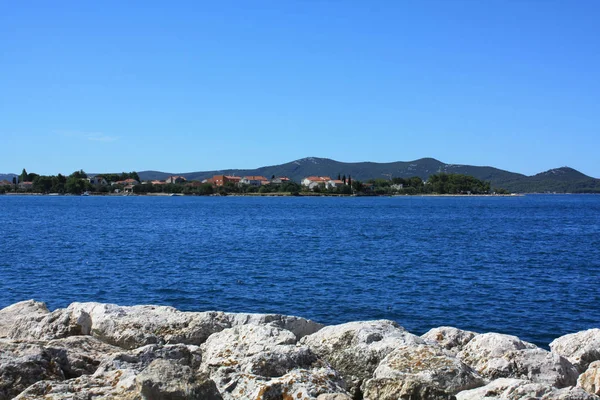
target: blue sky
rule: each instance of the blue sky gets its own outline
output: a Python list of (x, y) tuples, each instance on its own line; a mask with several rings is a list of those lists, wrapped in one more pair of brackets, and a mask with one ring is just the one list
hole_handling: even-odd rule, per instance
[(89, 172), (159, 170), (169, 172), (186, 172), (227, 168), (251, 168), (282, 163), (309, 156), (325, 157), (343, 161), (406, 161), (429, 156), (447, 163), (485, 165), (531, 174), (566, 165), (600, 178), (600, 1), (519, 0), (515, 1), (324, 1), (146, 1), (49, 2), (0, 1), (0, 172), (70, 173), (81, 168)]

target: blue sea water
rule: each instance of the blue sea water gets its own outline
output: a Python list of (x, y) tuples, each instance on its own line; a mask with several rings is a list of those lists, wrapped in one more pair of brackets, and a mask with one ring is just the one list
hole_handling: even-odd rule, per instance
[(570, 195), (538, 195), (519, 197), (274, 198), (233, 197), (70, 197), (0, 196), (0, 308), (30, 298), (46, 302), (51, 309), (63, 307), (75, 301), (111, 302), (123, 305), (162, 304), (193, 311), (218, 310), (237, 312), (265, 312), (298, 315), (329, 324), (381, 318), (393, 319), (413, 333), (421, 334), (433, 327), (447, 325), (482, 332), (503, 332), (545, 346), (556, 336), (600, 325), (600, 196)]

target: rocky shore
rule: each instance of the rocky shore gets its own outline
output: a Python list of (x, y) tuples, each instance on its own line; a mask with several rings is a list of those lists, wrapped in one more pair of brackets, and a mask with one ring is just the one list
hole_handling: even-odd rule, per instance
[(448, 399), (466, 400), (485, 399), (526, 399), (569, 400), (600, 399), (600, 328), (563, 336), (553, 341), (548, 351), (512, 336), (495, 333), (480, 334), (449, 327), (434, 328), (422, 336), (413, 335), (394, 322), (386, 320), (356, 322), (327, 326), (299, 317), (270, 314), (242, 314), (218, 312), (183, 312), (164, 306), (123, 306), (95, 303), (73, 303), (69, 307), (50, 312), (43, 303), (30, 300), (0, 310), (0, 400), (9, 399), (251, 399), (255, 400)]

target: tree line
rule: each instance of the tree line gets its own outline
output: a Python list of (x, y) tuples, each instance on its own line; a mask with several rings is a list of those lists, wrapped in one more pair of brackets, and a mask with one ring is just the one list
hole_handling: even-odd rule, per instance
[[(324, 183), (315, 187), (311, 191), (306, 187), (291, 181), (280, 184), (273, 184), (257, 186), (245, 185), (238, 185), (231, 183), (216, 187), (211, 184), (194, 181), (183, 183), (157, 184), (146, 183), (133, 186), (132, 192), (137, 194), (158, 193), (177, 193), (195, 195), (218, 195), (258, 193), (262, 194), (273, 193), (288, 193), (295, 195), (308, 192), (328, 195), (405, 195), (428, 194), (474, 194), (507, 193), (504, 189), (491, 188), (490, 182), (483, 181), (468, 175), (440, 173), (430, 176), (426, 182), (418, 176), (407, 178), (394, 177), (390, 179), (372, 179), (364, 181), (356, 180), (349, 176), (338, 174), (338, 180), (344, 183), (333, 187), (327, 187)], [(87, 180), (88, 176), (83, 170), (75, 171), (69, 177), (60, 174), (48, 176), (28, 173), (24, 168), (17, 181), (22, 182), (32, 182), (31, 188), (26, 189), (18, 186), (15, 178), (12, 185), (0, 186), (0, 193), (13, 192), (22, 192), (72, 194), (80, 194), (86, 192), (108, 193), (124, 189), (123, 185), (113, 184), (117, 182), (132, 179), (141, 182), (137, 172), (123, 172), (119, 174), (102, 174), (103, 178), (107, 181), (108, 185), (93, 185)]]

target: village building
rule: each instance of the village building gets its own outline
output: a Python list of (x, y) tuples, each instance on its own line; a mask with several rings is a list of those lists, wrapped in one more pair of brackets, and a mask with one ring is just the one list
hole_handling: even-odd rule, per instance
[(101, 176), (92, 176), (94, 177), (90, 177), (87, 179), (91, 185), (99, 186), (106, 185), (108, 184), (105, 178)]
[(277, 185), (290, 182), (290, 179), (287, 177), (278, 177), (276, 178), (275, 178), (270, 181), (271, 183), (272, 184)]
[(219, 175), (215, 175), (211, 180), (213, 185), (218, 186), (222, 186), (228, 183), (237, 184), (241, 181), (240, 177), (233, 176)]
[(262, 176), (244, 176), (240, 181), (239, 183), (248, 185), (253, 186), (259, 186), (267, 184), (269, 184), (269, 180), (266, 177)]
[(310, 176), (305, 178), (304, 178), (301, 183), (302, 185), (307, 187), (311, 190), (315, 188), (315, 187), (322, 186), (326, 187), (327, 183), (332, 179), (329, 177)]
[(125, 186), (132, 185), (136, 185), (140, 182), (132, 178), (127, 178), (129, 179), (122, 180), (115, 182), (112, 183), (112, 185), (121, 185)]

